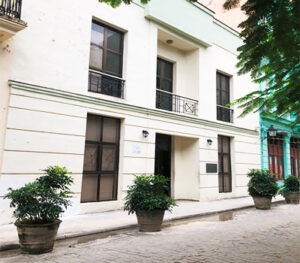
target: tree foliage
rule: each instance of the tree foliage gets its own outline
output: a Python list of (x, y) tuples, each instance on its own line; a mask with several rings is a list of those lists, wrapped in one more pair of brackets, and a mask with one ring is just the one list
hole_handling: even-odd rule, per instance
[(293, 192), (300, 192), (300, 181), (298, 177), (291, 175), (289, 177), (284, 180), (284, 182), (283, 186), (280, 190), (279, 193), (284, 196), (288, 195)]
[[(248, 18), (239, 25), (242, 30), (241, 35), (243, 39), (243, 45), (238, 48), (239, 53), (239, 61), (237, 65), (239, 68), (239, 74), (244, 74), (249, 72), (255, 83), (268, 83), (267, 87), (263, 90), (259, 90), (248, 94), (232, 103), (237, 105), (243, 109), (241, 117), (253, 111), (261, 111), (262, 115), (267, 116), (283, 117), (287, 114), (292, 114), (295, 118), (294, 125), (300, 123), (300, 18), (300, 0), (248, 0), (240, 7), (246, 14)], [(241, 0), (227, 0), (223, 6), (227, 9), (235, 7)]]
[[(132, 3), (134, 1), (132, 0), (98, 0), (99, 2), (103, 2), (109, 5), (110, 5), (115, 8), (116, 7), (118, 7), (122, 3), (127, 4), (127, 5)], [(139, 1), (143, 4), (146, 4), (151, 1), (149, 0), (141, 0)], [(197, 2), (197, 0), (188, 0), (192, 2)]]
[(279, 189), (279, 187), (277, 186), (275, 178), (270, 174), (269, 170), (268, 170), (251, 169), (248, 173), (248, 177), (250, 178), (248, 185), (248, 191), (251, 196), (260, 197), (271, 197), (276, 195)]
[(169, 188), (168, 183), (169, 179), (161, 175), (143, 175), (135, 177), (134, 184), (130, 186), (125, 199), (125, 203), (124, 210), (129, 211), (129, 214), (138, 211), (168, 210), (169, 210), (175, 205), (175, 201), (167, 195)]
[(38, 178), (33, 182), (29, 183), (22, 187), (15, 190), (11, 188), (8, 189), (9, 191), (4, 198), (11, 199), (10, 207), (15, 208), (14, 215), (17, 219), (18, 222), (35, 224), (52, 222), (59, 218), (59, 217), (70, 204), (69, 198), (71, 193), (69, 187), (73, 182), (73, 179), (66, 174), (69, 174), (65, 167), (54, 166), (50, 166), (45, 169), (46, 175)]

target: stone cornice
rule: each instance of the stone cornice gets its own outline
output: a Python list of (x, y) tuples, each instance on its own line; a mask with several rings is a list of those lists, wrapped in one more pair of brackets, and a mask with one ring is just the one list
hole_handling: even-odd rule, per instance
[(248, 134), (255, 136), (259, 136), (258, 132), (254, 130), (234, 126), (206, 120), (200, 119), (196, 117), (192, 117), (178, 114), (170, 112), (164, 112), (159, 110), (146, 108), (132, 105), (125, 103), (121, 103), (98, 98), (81, 94), (49, 88), (31, 84), (10, 80), (9, 85), (13, 88), (32, 92), (52, 96), (77, 101), (114, 108), (134, 112), (151, 115), (153, 116), (181, 121), (215, 128)]

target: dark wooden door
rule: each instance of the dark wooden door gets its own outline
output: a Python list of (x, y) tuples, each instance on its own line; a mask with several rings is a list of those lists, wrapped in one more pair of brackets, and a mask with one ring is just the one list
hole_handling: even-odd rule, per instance
[(88, 115), (87, 119), (86, 136), (84, 159), (84, 164), (81, 197), (81, 202), (94, 202), (116, 200), (117, 196), (119, 153), (120, 127), (120, 120), (118, 119), (104, 117), (93, 115)]
[(218, 150), (219, 176), (219, 191), (220, 193), (225, 192), (231, 192), (232, 190), (232, 181), (231, 166), (230, 145), (230, 137), (222, 136), (218, 136)]
[(171, 150), (172, 138), (170, 135), (156, 134), (155, 156), (155, 174), (158, 175), (162, 175), (168, 178), (169, 180), (169, 193), (168, 193), (170, 196), (171, 176)]

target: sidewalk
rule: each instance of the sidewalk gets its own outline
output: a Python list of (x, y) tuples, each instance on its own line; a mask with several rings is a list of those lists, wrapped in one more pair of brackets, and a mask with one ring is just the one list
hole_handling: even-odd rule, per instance
[[(128, 213), (122, 210), (91, 214), (86, 214), (63, 218), (58, 232), (57, 239), (64, 239), (92, 234), (101, 233), (133, 227), (137, 226), (136, 215), (128, 215)], [(205, 202), (181, 201), (177, 202), (178, 206), (173, 209), (172, 213), (166, 212), (164, 219), (164, 222), (174, 220), (182, 219), (197, 216), (202, 216), (217, 213), (236, 210), (244, 208), (249, 208), (254, 206), (253, 201), (251, 197), (244, 197), (242, 198), (226, 199), (222, 200)], [(16, 227), (12, 224), (0, 226), (0, 251), (19, 247)], [(278, 196), (273, 198), (273, 202), (276, 202), (284, 200), (282, 197)]]

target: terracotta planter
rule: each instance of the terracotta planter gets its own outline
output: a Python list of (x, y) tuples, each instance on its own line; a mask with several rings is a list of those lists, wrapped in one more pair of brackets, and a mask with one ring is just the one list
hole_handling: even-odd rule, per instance
[(300, 194), (300, 192), (292, 192), (288, 195), (284, 196), (286, 201), (286, 203), (297, 204), (299, 204)]
[(57, 220), (53, 223), (41, 224), (24, 224), (16, 222), (15, 224), (17, 228), (21, 250), (24, 253), (35, 254), (39, 254), (49, 252), (53, 250), (54, 243), (61, 220)]
[(154, 232), (159, 231), (161, 230), (161, 226), (162, 224), (165, 211), (163, 210), (156, 210), (154, 211), (136, 211), (136, 214), (138, 223), (139, 231), (144, 232)]
[(264, 197), (252, 196), (256, 209), (264, 209), (262, 210), (270, 209), (271, 207), (271, 205), (272, 197)]

